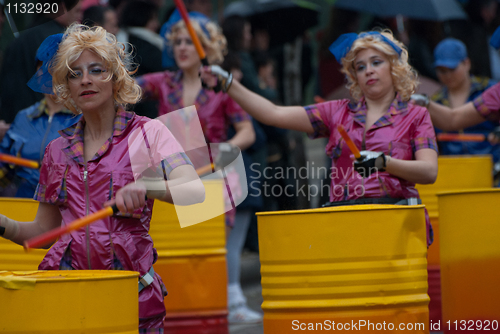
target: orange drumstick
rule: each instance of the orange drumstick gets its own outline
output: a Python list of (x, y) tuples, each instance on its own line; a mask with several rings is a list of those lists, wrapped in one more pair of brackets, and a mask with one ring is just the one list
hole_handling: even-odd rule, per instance
[(196, 170), (197, 174), (200, 176), (201, 176), (209, 172), (213, 172), (212, 171), (214, 167), (214, 164), (208, 164), (204, 166), (197, 169)]
[(440, 141), (453, 141), (478, 142), (482, 142), (486, 140), (486, 136), (482, 134), (464, 134), (444, 133), (441, 133), (437, 134), (437, 140)]
[(35, 169), (39, 168), (39, 163), (35, 161), (17, 157), (11, 155), (5, 154), (0, 153), (0, 161), (2, 161), (18, 165)]
[(70, 232), (90, 224), (95, 221), (109, 216), (119, 211), (115, 205), (104, 208), (94, 213), (84, 217), (75, 220), (69, 224), (52, 230), (42, 234), (29, 240), (25, 241), (24, 246), (25, 250), (29, 250), (29, 249), (43, 246), (55, 240), (59, 237)]
[(203, 65), (206, 66), (209, 66), (206, 56), (205, 52), (198, 37), (191, 24), (189, 18), (188, 13), (182, 0), (174, 0), (175, 3), (178, 10), (185, 23), (186, 27), (194, 45)]
[(326, 102), (326, 100), (320, 96), (316, 95), (315, 97), (314, 95), (314, 102), (317, 103), (321, 103)]
[(342, 137), (345, 141), (351, 151), (354, 155), (357, 160), (358, 160), (362, 157), (361, 156), (360, 152), (349, 136), (345, 130), (342, 125), (338, 125), (338, 127), (337, 128)]

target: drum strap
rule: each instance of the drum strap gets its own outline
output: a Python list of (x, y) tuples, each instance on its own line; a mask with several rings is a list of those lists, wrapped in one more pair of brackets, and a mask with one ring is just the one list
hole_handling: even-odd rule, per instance
[(153, 267), (151, 267), (149, 271), (146, 274), (139, 278), (138, 286), (139, 292), (139, 294), (142, 290), (143, 289), (153, 283), (154, 279), (154, 275), (155, 273)]

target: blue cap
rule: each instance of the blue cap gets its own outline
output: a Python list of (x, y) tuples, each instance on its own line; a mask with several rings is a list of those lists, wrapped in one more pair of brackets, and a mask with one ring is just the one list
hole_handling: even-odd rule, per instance
[(444, 67), (454, 69), (463, 61), (468, 57), (466, 47), (464, 43), (457, 39), (451, 38), (446, 38), (439, 43), (434, 50), (434, 67)]

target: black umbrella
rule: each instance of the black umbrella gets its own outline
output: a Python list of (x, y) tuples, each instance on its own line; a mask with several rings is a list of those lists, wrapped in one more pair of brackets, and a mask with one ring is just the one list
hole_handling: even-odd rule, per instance
[(460, 5), (456, 0), (336, 0), (333, 6), (344, 9), (366, 12), (382, 17), (393, 17), (397, 15), (401, 15), (415, 19), (437, 21), (445, 21), (455, 19), (465, 19), (468, 17)]
[(284, 43), (291, 42), (297, 37), (304, 33), (308, 29), (318, 24), (318, 7), (314, 4), (307, 1), (289, 0), (241, 0), (229, 4), (224, 11), (224, 17), (236, 15), (242, 16), (248, 19), (254, 29), (263, 29), (268, 31), (270, 38), (270, 42), (271, 46), (279, 45)]

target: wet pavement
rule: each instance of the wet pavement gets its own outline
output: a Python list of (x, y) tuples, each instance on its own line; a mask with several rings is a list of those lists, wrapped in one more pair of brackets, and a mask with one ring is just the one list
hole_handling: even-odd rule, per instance
[[(253, 252), (245, 252), (242, 254), (241, 265), (241, 282), (243, 291), (247, 299), (248, 306), (252, 309), (257, 311), (262, 312), (261, 305), (263, 300), (262, 297), (262, 290), (260, 282), (260, 263), (258, 254)], [(229, 326), (230, 334), (264, 334), (262, 323), (259, 324), (235, 324)]]

